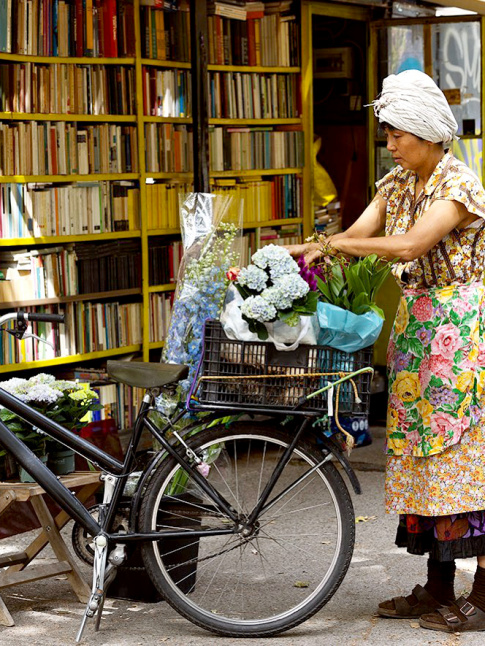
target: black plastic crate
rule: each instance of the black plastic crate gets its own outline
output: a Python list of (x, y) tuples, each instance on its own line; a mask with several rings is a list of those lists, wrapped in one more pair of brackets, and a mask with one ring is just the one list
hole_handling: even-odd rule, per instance
[[(198, 377), (199, 381), (196, 397), (201, 407), (241, 410), (265, 409), (277, 412), (293, 410), (305, 396), (327, 385), (329, 381), (337, 381), (339, 372), (348, 373), (372, 365), (372, 346), (353, 353), (346, 353), (327, 346), (300, 345), (294, 352), (278, 351), (271, 342), (247, 342), (228, 339), (219, 321), (206, 321), (205, 328), (203, 353)], [(356, 401), (354, 387), (349, 381), (341, 384), (338, 402), (338, 413), (344, 415), (366, 415), (369, 411), (371, 372), (358, 375), (353, 379), (361, 402)], [(328, 412), (328, 394), (325, 392), (303, 403), (299, 412)], [(333, 403), (338, 390), (335, 386)], [(319, 373), (333, 373), (325, 376)]]

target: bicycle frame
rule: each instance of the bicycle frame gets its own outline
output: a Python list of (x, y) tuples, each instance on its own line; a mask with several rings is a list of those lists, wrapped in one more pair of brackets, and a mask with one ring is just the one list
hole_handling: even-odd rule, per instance
[[(135, 454), (143, 429), (146, 428), (162, 446), (164, 451), (174, 458), (188, 473), (219, 509), (223, 511), (236, 525), (232, 528), (217, 530), (191, 530), (191, 537), (232, 534), (237, 532), (238, 514), (231, 506), (211, 485), (165, 438), (165, 431), (170, 428), (186, 413), (185, 408), (169, 421), (163, 429), (159, 429), (148, 417), (153, 397), (148, 391), (143, 400), (123, 463), (81, 437), (40, 413), (6, 391), (0, 388), (0, 405), (14, 413), (116, 478), (113, 494), (100, 523), (96, 521), (89, 512), (49, 469), (4, 423), (0, 420), (0, 443), (51, 497), (58, 505), (93, 536), (104, 534), (108, 540), (118, 543), (125, 543), (143, 540), (156, 541), (162, 538), (186, 538), (186, 531), (180, 531), (164, 529), (160, 532), (140, 533), (110, 533), (109, 529), (114, 518), (123, 490), (126, 477), (131, 473), (135, 460)], [(290, 445), (277, 466), (251, 516), (255, 516), (264, 506), (268, 499), (280, 473), (309, 420), (305, 418), (295, 433)], [(204, 427), (209, 420), (204, 418), (190, 428)]]

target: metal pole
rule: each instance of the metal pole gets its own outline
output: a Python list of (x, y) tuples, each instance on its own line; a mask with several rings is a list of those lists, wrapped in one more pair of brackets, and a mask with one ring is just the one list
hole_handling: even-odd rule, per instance
[(207, 68), (208, 46), (207, 13), (207, 0), (190, 0), (191, 53), (192, 95), (193, 145), (194, 175), (194, 192), (209, 193), (209, 162), (208, 127), (208, 95)]

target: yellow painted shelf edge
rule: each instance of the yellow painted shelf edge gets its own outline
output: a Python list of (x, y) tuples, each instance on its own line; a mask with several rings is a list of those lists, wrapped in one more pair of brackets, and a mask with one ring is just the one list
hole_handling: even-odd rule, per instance
[(4, 373), (14, 371), (18, 371), (59, 365), (113, 356), (138, 352), (141, 350), (141, 343), (118, 348), (82, 354), (69, 355), (64, 357), (57, 357), (53, 359), (19, 363), (0, 365), (0, 373)]
[(175, 283), (169, 283), (171, 284), (157, 285), (151, 286), (148, 288), (148, 292), (151, 293), (159, 293), (164, 292), (173, 291), (177, 288)]
[(240, 170), (218, 171), (211, 171), (210, 176), (214, 178), (223, 177), (247, 177), (267, 175), (274, 175), (297, 174), (301, 173), (303, 169), (301, 168), (281, 168), (279, 169), (260, 169)]
[(0, 53), (0, 61), (3, 60), (10, 62), (22, 62), (44, 64), (79, 64), (86, 65), (90, 64), (95, 65), (99, 64), (108, 65), (125, 65), (133, 66), (135, 63), (135, 57), (118, 58), (86, 57), (70, 57), (48, 56), (41, 56), (27, 55), (4, 53)]
[(51, 183), (74, 182), (88, 182), (126, 180), (136, 180), (140, 178), (140, 173), (121, 173), (101, 174), (96, 174), (82, 175), (78, 174), (74, 175), (26, 175), (4, 176), (0, 176), (0, 183)]
[(99, 115), (77, 114), (35, 113), (7, 112), (0, 112), (0, 121), (12, 120), (15, 121), (19, 120), (26, 121), (61, 121), (66, 122), (70, 121), (75, 122), (121, 122), (136, 123), (136, 115)]
[(192, 124), (192, 117), (165, 117), (148, 115), (144, 115), (141, 120), (145, 123), (150, 123), (152, 122), (159, 123)]
[(150, 342), (149, 344), (149, 348), (150, 350), (163, 348), (165, 345), (165, 341), (159, 341), (155, 342)]
[(246, 229), (259, 228), (264, 227), (279, 226), (287, 224), (302, 224), (303, 220), (302, 216), (297, 218), (284, 218), (264, 221), (251, 223), (251, 222), (243, 224), (243, 228)]
[(153, 66), (173, 68), (177, 68), (191, 70), (191, 62), (186, 62), (172, 61), (157, 59), (153, 59), (141, 58), (141, 64), (147, 66)]
[(111, 232), (96, 234), (86, 234), (67, 236), (59, 236), (31, 238), (4, 238), (0, 239), (0, 247), (5, 246), (17, 246), (37, 244), (52, 244), (57, 243), (97, 241), (126, 238), (139, 238), (142, 233), (138, 230), (134, 231)]
[(275, 73), (296, 74), (301, 72), (301, 67), (269, 66), (248, 66), (226, 65), (207, 64), (208, 71), (234, 72), (255, 73)]
[(292, 118), (282, 118), (260, 119), (243, 118), (239, 119), (217, 118), (209, 118), (209, 125), (233, 125), (238, 127), (240, 126), (275, 125), (300, 125), (303, 120), (299, 117)]

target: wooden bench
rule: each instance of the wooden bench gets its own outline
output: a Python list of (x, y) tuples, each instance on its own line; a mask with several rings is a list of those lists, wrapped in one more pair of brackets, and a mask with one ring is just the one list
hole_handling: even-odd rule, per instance
[[(54, 519), (43, 497), (44, 490), (35, 483), (0, 482), (0, 517), (16, 501), (23, 502), (30, 501), (41, 526), (40, 532), (24, 551), (0, 557), (0, 589), (63, 574), (67, 575), (68, 580), (79, 601), (86, 603), (91, 590), (82, 577), (79, 569), (61, 535), (60, 531), (71, 518), (62, 510)], [(60, 477), (61, 482), (71, 490), (77, 489), (75, 496), (84, 504), (100, 486), (99, 472), (87, 471), (74, 473)], [(49, 543), (57, 559), (57, 563), (42, 565), (34, 565), (27, 567), (31, 562)], [(0, 625), (13, 626), (15, 622), (0, 595)]]

